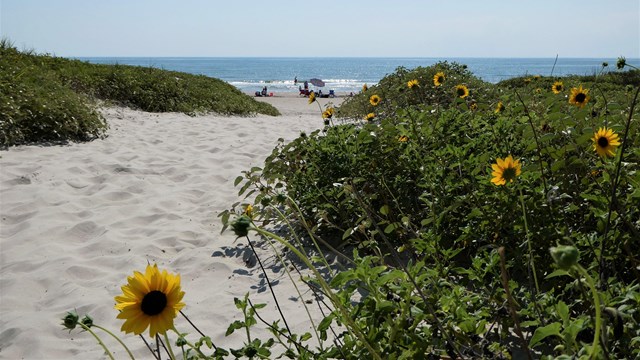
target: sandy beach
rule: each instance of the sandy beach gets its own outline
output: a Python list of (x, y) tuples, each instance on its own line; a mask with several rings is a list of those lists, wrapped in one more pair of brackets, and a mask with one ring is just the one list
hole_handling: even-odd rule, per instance
[[(211, 115), (192, 117), (176, 113), (149, 113), (123, 108), (106, 108), (102, 111), (110, 126), (107, 138), (86, 143), (44, 146), (18, 146), (0, 152), (0, 359), (104, 359), (103, 352), (89, 334), (75, 330), (70, 334), (59, 324), (66, 311), (76, 309), (81, 316), (89, 312), (95, 322), (119, 333), (139, 358), (152, 358), (139, 338), (119, 332), (122, 321), (115, 319), (114, 298), (134, 270), (143, 271), (148, 262), (181, 275), (186, 307), (184, 311), (217, 344), (225, 348), (241, 344), (246, 339), (240, 334), (224, 337), (227, 326), (241, 315), (232, 301), (250, 291), (254, 302), (269, 303), (262, 314), (269, 323), (279, 318), (258, 267), (247, 267), (245, 243), (235, 242), (232, 232), (220, 234), (221, 224), (217, 215), (239, 200), (233, 181), (242, 171), (261, 164), (280, 138), (292, 140), (302, 131), (311, 131), (323, 127), (318, 107), (293, 94), (277, 94), (273, 97), (257, 99), (273, 104), (283, 116), (229, 117)], [(278, 282), (275, 289), (292, 326), (304, 331), (310, 330), (302, 305), (281, 268), (272, 268), (271, 280)], [(112, 340), (103, 336), (116, 358), (126, 358), (126, 353)], [(176, 325), (180, 331), (194, 332), (183, 319), (177, 318)], [(322, 105), (330, 101), (337, 105), (342, 99), (318, 99)]]

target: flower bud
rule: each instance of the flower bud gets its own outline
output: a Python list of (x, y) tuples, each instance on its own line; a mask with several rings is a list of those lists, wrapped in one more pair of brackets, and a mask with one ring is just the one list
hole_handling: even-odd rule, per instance
[(248, 232), (248, 229), (251, 224), (251, 219), (247, 216), (246, 215), (242, 215), (234, 221), (231, 225), (232, 230), (235, 234), (238, 237), (242, 237), (247, 236)]
[(183, 336), (179, 336), (176, 340), (176, 346), (181, 347), (182, 347), (188, 344), (188, 343), (184, 337)]
[(91, 328), (93, 325), (93, 319), (88, 315), (86, 315), (82, 318), (81, 323), (88, 328)]
[(260, 202), (262, 206), (266, 207), (267, 206), (271, 203), (271, 197), (267, 196), (266, 196), (262, 198)]
[(551, 247), (550, 252), (554, 260), (559, 267), (564, 270), (568, 270), (575, 265), (578, 264), (579, 256), (579, 252), (576, 247), (572, 246), (563, 245), (559, 245), (556, 247)]
[(62, 318), (63, 322), (62, 325), (66, 328), (70, 330), (74, 329), (77, 326), (79, 317), (77, 313), (75, 312), (67, 312), (66, 316)]
[(619, 57), (616, 64), (617, 68), (621, 70), (622, 69), (626, 66), (626, 59), (623, 57)]

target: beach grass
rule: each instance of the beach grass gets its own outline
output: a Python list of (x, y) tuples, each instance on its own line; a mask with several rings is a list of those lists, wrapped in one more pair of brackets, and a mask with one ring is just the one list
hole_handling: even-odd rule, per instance
[(56, 141), (83, 141), (103, 136), (107, 128), (106, 122), (96, 110), (98, 101), (108, 104), (120, 105), (151, 112), (180, 112), (192, 115), (209, 112), (225, 115), (249, 116), (260, 113), (275, 116), (279, 115), (278, 110), (268, 104), (256, 101), (232, 86), (218, 79), (202, 76), (151, 68), (117, 65), (99, 65), (26, 51), (18, 51), (7, 39), (0, 40), (0, 113), (2, 120), (0, 124), (0, 146), (8, 146), (25, 143)]

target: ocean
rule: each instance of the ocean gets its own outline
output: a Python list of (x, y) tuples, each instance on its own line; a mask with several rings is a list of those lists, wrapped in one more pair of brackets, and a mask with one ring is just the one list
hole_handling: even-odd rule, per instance
[[(525, 75), (551, 75), (553, 68), (553, 75), (591, 75), (601, 71), (603, 62), (610, 64), (604, 71), (616, 71), (616, 58), (558, 58), (554, 68), (555, 58), (265, 58), (253, 57), (231, 58), (167, 57), (82, 57), (77, 59), (93, 63), (144, 66), (204, 75), (221, 79), (245, 92), (253, 93), (267, 86), (269, 92), (297, 92), (302, 81), (314, 78), (322, 79), (325, 83), (324, 90), (333, 90), (339, 93), (359, 92), (363, 84), (374, 85), (386, 75), (393, 72), (400, 66), (410, 69), (420, 66), (428, 66), (440, 61), (458, 62), (466, 65), (477, 76), (488, 82), (496, 83), (502, 80)], [(627, 59), (627, 63), (640, 67), (640, 59)], [(299, 82), (294, 84), (296, 77)]]

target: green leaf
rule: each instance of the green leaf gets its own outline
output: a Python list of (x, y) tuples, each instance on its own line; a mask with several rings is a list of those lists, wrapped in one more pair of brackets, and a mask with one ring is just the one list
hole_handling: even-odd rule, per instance
[(352, 234), (354, 230), (353, 228), (349, 228), (343, 233), (342, 238), (342, 240), (344, 240), (350, 237)]
[(560, 330), (563, 325), (557, 322), (556, 323), (552, 323), (546, 326), (537, 328), (534, 333), (532, 338), (531, 338), (529, 346), (533, 347), (544, 339), (550, 336), (560, 336)]
[(383, 215), (388, 215), (389, 211), (389, 206), (387, 205), (385, 205), (380, 208), (380, 213)]
[(234, 181), (234, 187), (238, 185), (244, 178), (243, 176), (238, 176)]
[(559, 276), (571, 275), (566, 270), (558, 269), (546, 276), (545, 279), (548, 279)]
[(558, 314), (563, 321), (563, 325), (567, 325), (569, 321), (569, 309), (567, 305), (563, 301), (559, 301), (559, 302), (556, 307)]
[(384, 229), (384, 233), (387, 234), (391, 233), (392, 232), (398, 227), (398, 223), (391, 223)]
[(326, 317), (319, 323), (318, 328), (319, 331), (326, 331), (330, 326), (333, 319), (333, 315), (330, 315)]
[(245, 323), (241, 321), (237, 320), (232, 323), (229, 326), (225, 334), (225, 336), (228, 336), (232, 334), (235, 330), (243, 328), (245, 325)]

